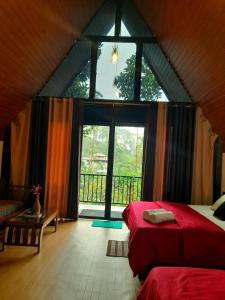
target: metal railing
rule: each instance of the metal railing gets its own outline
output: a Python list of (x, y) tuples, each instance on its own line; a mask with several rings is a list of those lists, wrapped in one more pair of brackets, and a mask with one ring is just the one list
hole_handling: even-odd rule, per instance
[[(141, 196), (142, 181), (141, 177), (125, 176), (113, 176), (112, 185), (112, 199), (111, 203), (117, 205), (127, 205), (131, 201), (136, 201), (140, 200)], [(106, 177), (106, 175), (91, 174), (80, 174), (80, 203), (104, 204), (105, 202)]]

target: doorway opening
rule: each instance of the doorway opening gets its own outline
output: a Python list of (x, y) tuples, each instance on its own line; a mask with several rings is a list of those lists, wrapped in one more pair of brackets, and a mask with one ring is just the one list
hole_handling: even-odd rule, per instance
[(79, 209), (79, 216), (89, 218), (116, 219), (114, 220), (122, 219), (122, 212), (126, 206), (131, 201), (138, 201), (141, 199), (142, 183), (142, 165), (143, 155), (144, 127), (118, 126), (113, 125), (109, 126), (89, 125), (83, 126), (83, 137), (81, 161), (80, 186)]

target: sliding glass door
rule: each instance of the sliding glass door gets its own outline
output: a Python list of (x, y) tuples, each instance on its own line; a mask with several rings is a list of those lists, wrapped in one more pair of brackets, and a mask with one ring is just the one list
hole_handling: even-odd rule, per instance
[(140, 127), (114, 126), (116, 125), (106, 126), (89, 125), (84, 127), (83, 134), (83, 142), (81, 162), (80, 187), (80, 216), (82, 217), (112, 219), (121, 219), (121, 214), (124, 208), (129, 202), (141, 199), (141, 183), (143, 147), (144, 128)]
[(109, 126), (88, 125), (83, 127), (83, 139), (82, 148), (81, 163), (80, 186), (80, 195), (79, 216), (84, 217), (101, 218), (105, 217), (106, 189), (106, 184), (108, 164), (108, 156), (109, 134)]

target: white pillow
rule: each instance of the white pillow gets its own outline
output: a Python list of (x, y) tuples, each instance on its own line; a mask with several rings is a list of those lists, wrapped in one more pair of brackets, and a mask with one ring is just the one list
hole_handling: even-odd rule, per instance
[(211, 208), (214, 212), (224, 201), (225, 203), (225, 195), (222, 195), (211, 207)]

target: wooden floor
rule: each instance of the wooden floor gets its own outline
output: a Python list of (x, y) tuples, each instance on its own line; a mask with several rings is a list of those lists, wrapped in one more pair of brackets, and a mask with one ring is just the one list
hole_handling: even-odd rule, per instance
[(50, 227), (46, 229), (43, 238), (41, 253), (37, 255), (36, 248), (6, 246), (6, 252), (0, 252), (0, 300), (14, 299), (19, 300), (78, 300), (82, 299), (101, 300), (134, 300), (140, 285), (139, 280), (133, 277), (126, 258), (107, 257), (106, 254), (107, 243), (109, 239), (122, 240), (128, 240), (128, 231), (124, 224), (122, 229), (94, 228), (90, 226), (91, 220), (80, 220), (77, 222), (63, 223), (59, 224), (58, 231), (52, 234)]

